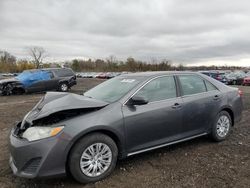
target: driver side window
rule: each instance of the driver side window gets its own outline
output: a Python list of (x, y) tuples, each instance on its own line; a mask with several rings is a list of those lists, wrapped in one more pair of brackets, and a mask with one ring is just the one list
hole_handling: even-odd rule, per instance
[(139, 96), (144, 98), (145, 99), (149, 102), (151, 102), (163, 100), (173, 98), (175, 98), (177, 94), (176, 93), (176, 88), (175, 81), (173, 76), (165, 76), (163, 77), (157, 78), (151, 81), (147, 84), (135, 94), (135, 96)]

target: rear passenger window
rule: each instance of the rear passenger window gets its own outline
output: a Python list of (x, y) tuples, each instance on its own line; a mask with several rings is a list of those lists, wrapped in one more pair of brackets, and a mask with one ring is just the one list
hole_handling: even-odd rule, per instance
[(207, 86), (207, 91), (210, 91), (217, 90), (217, 89), (214, 85), (209, 82), (210, 81), (205, 80), (206, 88)]
[(171, 76), (165, 76), (167, 77), (163, 77), (157, 78), (153, 80), (146, 85), (140, 90), (137, 92), (135, 96), (139, 96), (143, 97), (150, 102), (163, 100), (173, 98), (177, 97), (176, 96), (176, 88), (174, 78)]
[(183, 93), (183, 95), (189, 95), (201, 93), (206, 92), (206, 88), (203, 79), (202, 80), (199, 76), (193, 75), (180, 75), (179, 78)]
[(55, 74), (59, 77), (63, 77), (72, 76), (74, 75), (72, 71), (73, 70), (67, 69), (56, 69), (58, 70), (54, 70)]

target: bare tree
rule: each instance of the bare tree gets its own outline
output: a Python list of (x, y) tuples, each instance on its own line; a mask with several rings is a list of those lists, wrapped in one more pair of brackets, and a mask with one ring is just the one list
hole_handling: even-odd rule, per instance
[(16, 57), (9, 53), (10, 52), (4, 51), (0, 51), (0, 62), (5, 63), (9, 63), (14, 64), (16, 61)]
[(35, 65), (37, 69), (41, 66), (44, 59), (45, 58), (48, 56), (44, 48), (43, 47), (35, 46), (31, 46), (33, 47), (29, 47), (28, 52), (29, 50), (29, 54), (32, 58)]
[(117, 58), (113, 55), (110, 55), (110, 56), (106, 58), (106, 62), (110, 64), (116, 63), (117, 62)]

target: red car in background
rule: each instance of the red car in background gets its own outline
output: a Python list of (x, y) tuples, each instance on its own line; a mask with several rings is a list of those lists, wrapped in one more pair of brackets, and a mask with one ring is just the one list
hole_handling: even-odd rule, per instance
[(246, 75), (246, 76), (243, 81), (243, 84), (241, 85), (250, 85), (250, 70)]

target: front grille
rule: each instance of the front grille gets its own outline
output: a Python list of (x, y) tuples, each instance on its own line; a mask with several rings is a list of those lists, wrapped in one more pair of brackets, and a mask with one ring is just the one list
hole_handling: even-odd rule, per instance
[(23, 168), (23, 172), (30, 174), (31, 174), (35, 173), (41, 162), (41, 157), (36, 157), (38, 158), (34, 158), (28, 161)]

